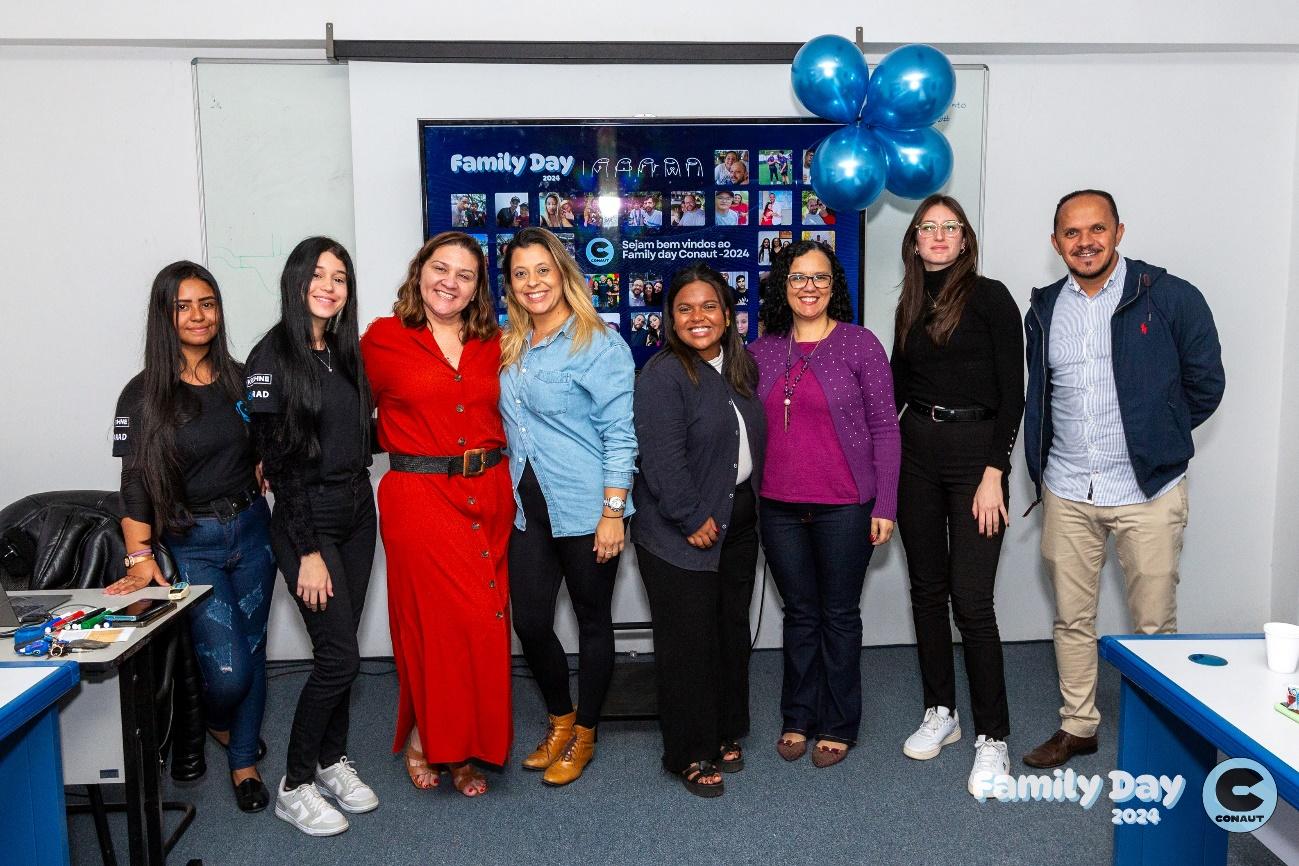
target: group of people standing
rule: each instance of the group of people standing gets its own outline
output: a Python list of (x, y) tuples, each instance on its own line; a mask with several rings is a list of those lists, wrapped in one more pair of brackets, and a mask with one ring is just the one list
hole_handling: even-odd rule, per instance
[[(1060, 200), (1051, 237), (1071, 275), (1034, 295), (1025, 328), (1006, 286), (977, 274), (978, 240), (958, 201), (938, 194), (922, 202), (902, 240), (904, 270), (891, 357), (871, 331), (853, 323), (848, 279), (830, 246), (795, 240), (774, 254), (760, 312), (764, 335), (746, 348), (732, 290), (721, 273), (701, 263), (672, 275), (662, 307), (664, 346), (637, 377), (628, 345), (599, 318), (578, 265), (548, 229), (521, 228), (503, 255), (509, 328), (499, 330), (480, 245), (457, 230), (431, 237), (411, 261), (392, 311), (358, 334), (355, 272), (348, 252), (330, 238), (307, 238), (291, 252), (281, 280), (281, 318), (241, 366), (230, 356), (218, 284), (202, 266), (180, 261), (160, 271), (150, 295), (145, 370), (127, 385), (118, 404), (114, 453), (121, 457), (128, 573), (108, 591), (123, 594), (162, 580), (152, 545), (165, 543), (185, 580), (214, 588), (191, 618), (212, 737), (226, 749), (239, 808), (256, 812), (272, 800), (259, 776), (268, 609), (277, 567), (295, 597), (313, 646), (314, 666), (299, 698), (274, 811), (308, 835), (332, 835), (379, 802), (347, 756), (350, 690), (359, 668), (358, 633), (379, 526), (387, 558), (389, 618), (399, 686), (394, 743), (416, 788), (435, 788), (445, 772), (465, 797), (487, 793), (482, 765), (505, 766), (512, 744), (510, 624), (547, 707), (544, 734), (521, 764), (553, 787), (574, 782), (594, 758), (597, 726), (613, 667), (612, 588), (629, 529), (652, 614), (664, 767), (699, 797), (722, 795), (725, 775), (742, 770), (749, 723), (749, 614), (760, 542), (784, 605), (781, 757), (828, 767), (843, 761), (859, 737), (862, 708), (860, 597), (871, 553), (898, 529), (907, 555), (924, 717), (902, 751), (923, 761), (961, 738), (949, 616), (962, 634), (976, 740), (971, 791), (977, 774), (1008, 772), (1009, 715), (993, 588), (1008, 513), (1010, 457), (1025, 406), (1024, 333), (1028, 334), (1028, 465), (1046, 503), (1042, 547), (1057, 595), (1055, 638), (1063, 702), (1061, 731), (1023, 758), (1030, 766), (1052, 767), (1095, 747), (1095, 599), (1106, 534), (1116, 533), (1136, 629), (1172, 631), (1191, 432), (1222, 399), (1223, 375), (1214, 322), (1198, 290), (1160, 269), (1117, 255), (1122, 226), (1109, 194), (1085, 189)], [(561, 585), (568, 586), (580, 637), (576, 698), (553, 618)], [(390, 454), (375, 508), (368, 467), (376, 450)]]

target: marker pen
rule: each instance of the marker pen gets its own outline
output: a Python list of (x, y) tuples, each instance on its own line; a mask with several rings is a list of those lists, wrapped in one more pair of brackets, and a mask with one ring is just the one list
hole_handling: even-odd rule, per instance
[(46, 632), (56, 631), (65, 625), (74, 621), (86, 614), (84, 610), (79, 610), (74, 613), (56, 620), (45, 627)]

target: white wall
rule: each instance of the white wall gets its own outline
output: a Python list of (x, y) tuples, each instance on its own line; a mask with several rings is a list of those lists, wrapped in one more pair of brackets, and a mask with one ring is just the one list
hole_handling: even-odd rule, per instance
[(487, 15), (477, 4), (419, 3), (408, 0), (373, 0), (364, 4), (340, 0), (230, 0), (219, 4), (199, 5), (137, 0), (107, 4), (98, 0), (66, 0), (56, 3), (9, 3), (0, 40), (83, 40), (246, 41), (322, 39), (326, 20), (334, 22), (338, 39), (581, 41), (617, 39), (694, 41), (725, 34), (729, 41), (802, 41), (826, 31), (851, 36), (854, 25), (863, 25), (867, 42), (983, 43), (1013, 48), (1024, 43), (1162, 45), (1299, 45), (1299, 21), (1289, 0), (1259, 0), (1240, 6), (1215, 0), (1096, 0), (1084, 7), (1065, 0), (939, 0), (927, 3), (857, 3), (846, 0), (811, 0), (794, 7), (770, 0), (747, 4), (741, 16), (731, 4), (700, 3), (695, 0), (664, 0), (627, 14), (616, 4), (586, 0), (560, 0), (540, 6), (525, 0), (496, 0)]
[[(1279, 419), (1275, 498), (1273, 504), (1273, 526), (1271, 617), (1278, 621), (1299, 622), (1299, 534), (1295, 526), (1296, 505), (1295, 482), (1299, 480), (1299, 302), (1292, 300), (1284, 306), (1284, 347), (1278, 403)], [(1290, 196), (1295, 206), (1288, 215), (1279, 215), (1275, 224), (1268, 232), (1269, 236), (1290, 238), (1292, 245), (1288, 286), (1290, 296), (1299, 291), (1299, 142), (1297, 142), (1295, 157), (1296, 170)]]
[[(1298, 366), (1299, 315), (1287, 297), (1299, 279), (1294, 238), (1299, 80), (1296, 51), (1257, 55), (1217, 52), (1190, 55), (1020, 56), (1014, 44), (953, 60), (991, 65), (984, 269), (1010, 286), (1018, 299), (1060, 272), (1046, 239), (1054, 197), (1079, 185), (1105, 185), (1118, 196), (1127, 230), (1122, 251), (1166, 266), (1201, 286), (1215, 311), (1226, 352), (1228, 394), (1220, 413), (1198, 432), (1181, 599), (1183, 629), (1253, 629), (1273, 611), (1294, 612), (1299, 556), (1287, 493), (1299, 475), (1299, 459), (1291, 451), (1299, 425), (1299, 383), (1281, 374)], [(438, 8), (440, 30), (415, 3), (384, 2), (364, 13), (340, 4), (225, 5), (220, 13), (141, 3), (131, 6), (63, 3), (57, 14), (33, 7), (10, 10), (0, 42), (0, 255), (6, 266), (0, 285), (0, 405), (4, 406), (0, 503), (34, 490), (112, 486), (118, 468), (108, 456), (109, 423), (117, 390), (139, 365), (143, 302), (151, 276), (163, 261), (201, 254), (190, 58), (216, 49), (15, 47), (15, 40), (124, 39), (188, 40), (313, 38), (325, 17), (355, 30), (339, 36), (520, 39), (593, 39), (609, 28), (574, 2), (527, 14), (518, 32), (488, 31), (470, 7)], [(1299, 44), (1295, 15), (1238, 15), (1214, 3), (1094, 4), (1088, 17), (1061, 3), (961, 5), (874, 11), (866, 38), (1018, 42), (1222, 42)], [(998, 590), (1007, 639), (1048, 636), (1051, 606), (1036, 554), (1037, 512), (1011, 524)], [(893, 548), (873, 564), (865, 600), (872, 643), (911, 640), (901, 551)], [(755, 15), (727, 23), (732, 40), (793, 40), (827, 30), (849, 32), (861, 13), (844, 3), (807, 6), (791, 32), (788, 17)], [(701, 39), (710, 11), (673, 0), (663, 6), (635, 38)], [(404, 209), (419, 187), (357, 169), (358, 217), (366, 202), (386, 197)], [(380, 238), (366, 237), (358, 223), (358, 249), (373, 285), (391, 283)], [(1102, 609), (1102, 628), (1120, 629), (1124, 619), (1112, 579)], [(1018, 455), (1014, 493), (1019, 513), (1030, 498)], [(887, 332), (887, 305), (867, 305), (869, 322)], [(415, 157), (413, 115), (401, 138)], [(769, 606), (763, 636), (774, 639), (776, 618)], [(409, 215), (414, 238), (420, 229), (417, 200)], [(402, 237), (400, 257), (414, 247)]]

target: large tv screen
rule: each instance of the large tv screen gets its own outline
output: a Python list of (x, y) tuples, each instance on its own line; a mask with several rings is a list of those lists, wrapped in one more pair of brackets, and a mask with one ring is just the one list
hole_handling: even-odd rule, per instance
[(499, 314), (505, 324), (504, 279), (501, 269), (503, 248), (521, 226), (543, 226), (556, 233), (577, 262), (601, 317), (629, 343), (639, 367), (663, 344), (663, 293), (674, 271), (704, 261), (724, 274), (737, 295), (739, 323), (747, 341), (759, 336), (760, 287), (769, 270), (773, 253), (799, 238), (818, 238), (833, 246), (848, 276), (855, 320), (861, 322), (863, 214), (837, 213), (823, 206), (810, 185), (809, 168), (816, 144), (838, 125), (794, 118), (740, 120), (536, 121), (507, 122), (425, 120), (420, 122), (425, 238), (453, 228), (475, 235), (487, 256)]

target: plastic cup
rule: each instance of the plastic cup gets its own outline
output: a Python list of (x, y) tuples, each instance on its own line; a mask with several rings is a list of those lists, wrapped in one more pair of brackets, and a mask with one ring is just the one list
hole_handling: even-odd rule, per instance
[(1267, 622), (1264, 627), (1267, 663), (1270, 670), (1279, 673), (1292, 673), (1299, 669), (1299, 625), (1280, 622)]

